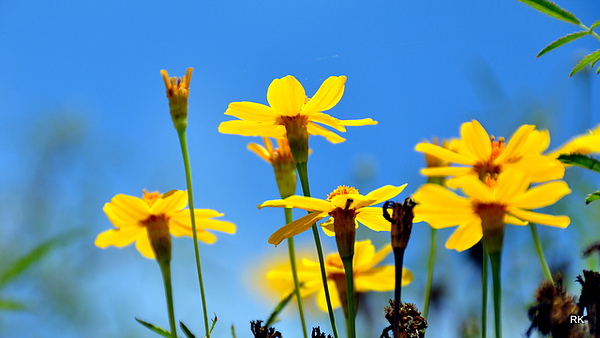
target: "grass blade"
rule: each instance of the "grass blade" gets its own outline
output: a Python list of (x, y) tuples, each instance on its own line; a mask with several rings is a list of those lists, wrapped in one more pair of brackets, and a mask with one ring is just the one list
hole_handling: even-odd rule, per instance
[(196, 338), (196, 336), (186, 327), (184, 323), (180, 321), (180, 326), (182, 330), (186, 336), (188, 338)]
[(576, 25), (580, 25), (581, 21), (573, 14), (560, 7), (552, 1), (544, 0), (519, 0), (522, 2), (548, 15), (556, 18)]
[(289, 294), (283, 299), (278, 304), (273, 311), (273, 312), (267, 320), (264, 326), (266, 328), (270, 327), (276, 320), (278, 315), (292, 299), (294, 295), (294, 292), (292, 292)]
[(170, 332), (166, 330), (152, 324), (139, 319), (136, 316), (135, 320), (147, 328), (156, 333), (164, 337), (168, 338), (172, 338), (172, 336)]
[(585, 199), (587, 205), (594, 201), (600, 199), (600, 191), (597, 191), (587, 196), (586, 201)]
[(600, 58), (600, 49), (593, 52), (584, 57), (573, 69), (570, 74), (570, 76), (572, 76), (581, 70), (589, 64), (590, 64), (594, 65)]
[(539, 57), (548, 52), (556, 48), (566, 44), (583, 36), (590, 34), (590, 32), (588, 31), (581, 31), (573, 33), (564, 36), (554, 41), (548, 45), (541, 51), (540, 50), (539, 54), (536, 56)]

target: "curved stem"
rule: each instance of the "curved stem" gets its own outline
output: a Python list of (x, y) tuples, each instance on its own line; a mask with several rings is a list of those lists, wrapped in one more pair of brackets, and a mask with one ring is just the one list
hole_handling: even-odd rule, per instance
[(549, 267), (545, 258), (539, 237), (536, 224), (530, 223), (529, 227), (530, 226), (534, 242), (535, 247), (539, 258), (542, 269), (546, 279), (554, 283), (551, 271)]
[(177, 338), (176, 324), (175, 319), (173, 301), (172, 289), (171, 276), (170, 263), (168, 262), (159, 263), (160, 267), (164, 285), (165, 293), (167, 304), (171, 335), (173, 338)]
[[(327, 274), (325, 269), (325, 265), (323, 252), (317, 225), (313, 223), (312, 230), (319, 260), (322, 279), (328, 312), (334, 338), (339, 338), (337, 331), (333, 309), (331, 303), (330, 293), (327, 281)], [(302, 163), (297, 163), (296, 166), (302, 187), (304, 196), (310, 197), (310, 188), (308, 179), (307, 162)]]
[(209, 328), (207, 307), (202, 274), (200, 256), (197, 234), (197, 231), (194, 206), (193, 191), (191, 167), (189, 159), (189, 155), (185, 130), (178, 130), (178, 134), (184, 163), (187, 186), (188, 199), (191, 221), (192, 231), (197, 272), (202, 303), (204, 322), (206, 338), (210, 338), (210, 332)]
[(482, 254), (483, 252), (482, 259), (482, 307), (481, 328), (482, 338), (486, 338), (487, 334), (487, 311), (488, 289), (488, 256), (486, 246), (483, 240), (482, 242)]
[[(288, 250), (294, 284), (299, 313), (302, 327), (303, 334), (304, 338), (308, 338), (302, 300), (299, 283), (296, 263), (295, 252), (294, 238), (290, 237), (287, 241), (288, 241)], [(285, 220), (287, 225), (293, 221), (292, 212), (292, 208), (284, 208), (285, 216)]]
[(430, 239), (430, 250), (428, 262), (428, 273), (426, 287), (424, 304), (423, 317), (427, 319), (429, 309), (431, 294), (432, 285), (434, 269), (435, 261), (436, 243), (436, 239), (437, 229), (431, 228)]
[(353, 257), (346, 257), (342, 259), (344, 268), (348, 309), (347, 312), (348, 312), (346, 320), (347, 336), (349, 338), (356, 338), (356, 321), (357, 307), (355, 293), (354, 289), (353, 266)]
[(495, 319), (495, 327), (496, 337), (502, 337), (501, 316), (501, 292), (502, 294), (501, 285), (501, 251), (496, 251), (489, 254), (492, 271), (493, 287), (493, 291)]

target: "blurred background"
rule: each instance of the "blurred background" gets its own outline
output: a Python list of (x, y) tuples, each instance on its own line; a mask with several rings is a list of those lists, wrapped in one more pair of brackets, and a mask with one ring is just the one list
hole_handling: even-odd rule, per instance
[[(599, 78), (589, 69), (569, 79), (569, 71), (581, 57), (596, 49), (599, 42), (588, 36), (536, 59), (535, 55), (550, 42), (577, 29), (514, 0), (491, 2), (468, 0), (458, 2), (396, 1), (182, 1), (174, 3), (140, 1), (104, 2), (58, 1), (0, 1), (0, 212), (0, 272), (6, 272), (21, 257), (38, 247), (35, 264), (0, 286), (0, 337), (149, 337), (155, 335), (134, 321), (134, 316), (168, 328), (162, 281), (156, 262), (143, 258), (133, 247), (99, 249), (93, 245), (94, 237), (111, 227), (101, 207), (118, 193), (141, 196), (142, 189), (162, 191), (186, 188), (179, 145), (169, 115), (160, 69), (167, 69), (171, 76), (183, 76), (187, 67), (195, 67), (191, 88), (188, 132), (197, 206), (225, 212), (224, 219), (237, 223), (237, 235), (221, 235), (213, 246), (201, 245), (209, 312), (219, 318), (213, 337), (230, 337), (232, 324), (239, 337), (251, 337), (248, 321), (267, 318), (278, 300), (261, 289), (263, 266), (274, 256), (288, 255), (285, 245), (275, 248), (267, 243), (267, 237), (284, 223), (281, 209), (256, 209), (258, 203), (279, 197), (270, 166), (245, 148), (260, 139), (217, 133), (218, 124), (231, 118), (222, 114), (233, 100), (266, 103), (266, 89), (272, 80), (289, 74), (301, 81), (310, 97), (329, 75), (348, 75), (345, 96), (329, 114), (341, 119), (374, 118), (379, 125), (348, 128), (347, 141), (336, 145), (312, 136), (309, 168), (312, 196), (323, 198), (340, 184), (356, 186), (363, 194), (386, 184), (409, 184), (399, 201), (415, 191), (425, 180), (418, 172), (425, 160), (412, 147), (424, 139), (457, 137), (461, 123), (477, 118), (492, 135), (509, 137), (520, 124), (529, 123), (551, 132), (553, 148), (599, 124)], [(461, 337), (480, 322), (480, 268), (470, 255), (442, 248), (452, 229), (439, 232), (434, 301), (430, 311), (428, 337)], [(569, 292), (580, 292), (573, 279), (584, 268), (597, 268), (598, 259), (582, 260), (580, 253), (586, 245), (600, 238), (598, 204), (584, 206), (583, 197), (600, 186), (596, 176), (572, 167), (566, 177), (574, 192), (548, 212), (568, 214), (573, 222), (566, 230), (539, 227), (551, 269), (562, 272)], [(528, 228), (509, 227), (506, 232), (503, 273), (504, 286), (504, 331), (507, 336), (522, 336), (530, 325), (527, 314), (536, 286), (543, 277)], [(174, 239), (174, 277), (176, 316), (200, 336), (204, 330), (190, 238)], [(403, 292), (404, 300), (423, 306), (429, 237), (429, 227), (421, 223), (414, 228), (405, 263), (416, 278)], [(377, 337), (387, 324), (382, 311), (392, 293), (366, 295), (359, 316), (360, 337)], [(600, 3), (587, 0), (559, 2), (588, 25), (600, 18)], [(290, 305), (275, 327), (286, 337), (301, 337), (295, 306)], [(326, 315), (317, 309), (312, 298), (306, 301), (309, 325), (331, 332)], [(360, 231), (358, 239), (371, 238), (378, 248), (386, 244), (388, 234)], [(296, 238), (300, 250), (313, 250), (312, 234), (305, 233)], [(327, 252), (335, 251), (334, 239), (322, 237)], [(343, 329), (341, 310), (337, 321)]]

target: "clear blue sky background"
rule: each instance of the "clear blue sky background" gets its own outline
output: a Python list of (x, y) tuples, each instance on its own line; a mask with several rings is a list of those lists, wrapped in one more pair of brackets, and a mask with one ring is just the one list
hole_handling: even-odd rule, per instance
[[(311, 138), (312, 153), (309, 165), (313, 196), (323, 198), (339, 184), (356, 185), (365, 193), (382, 185), (410, 183), (402, 199), (424, 182), (418, 171), (424, 160), (412, 147), (425, 138), (457, 136), (460, 124), (476, 117), (491, 134), (509, 136), (522, 123), (533, 123), (550, 130), (554, 147), (600, 122), (598, 99), (599, 84), (596, 75), (567, 77), (577, 58), (597, 48), (598, 42), (588, 37), (536, 59), (534, 55), (555, 38), (574, 31), (575, 27), (542, 14), (516, 0), (443, 2), (439, 1), (182, 1), (175, 3), (139, 1), (104, 2), (60, 1), (3, 1), (0, 5), (0, 143), (0, 194), (3, 219), (0, 229), (0, 268), (45, 239), (77, 228), (77, 239), (55, 251), (20, 279), (0, 290), (0, 295), (28, 303), (26, 311), (1, 313), (0, 336), (47, 337), (60, 333), (64, 337), (136, 337), (151, 336), (132, 319), (136, 316), (166, 327), (167, 320), (158, 265), (140, 256), (134, 248), (101, 250), (93, 246), (94, 237), (111, 226), (100, 208), (117, 193), (140, 195), (142, 189), (166, 191), (186, 188), (176, 134), (171, 124), (159, 69), (167, 69), (171, 75), (183, 75), (187, 67), (195, 67), (190, 96), (189, 138), (198, 206), (222, 211), (239, 227), (236, 236), (222, 235), (214, 246), (202, 246), (209, 310), (219, 316), (215, 337), (228, 337), (232, 323), (240, 337), (249, 337), (248, 320), (266, 318), (276, 302), (253, 289), (253, 274), (268, 255), (285, 255), (286, 247), (272, 248), (265, 239), (283, 223), (281, 210), (257, 210), (255, 205), (278, 196), (269, 166), (246, 149), (247, 143), (258, 139), (218, 134), (217, 124), (230, 118), (222, 114), (231, 101), (266, 102), (266, 90), (271, 80), (290, 74), (298, 78), (311, 96), (323, 80), (332, 75), (348, 75), (345, 96), (330, 114), (341, 119), (372, 117), (379, 125), (349, 128), (345, 143), (334, 145), (318, 137)], [(440, 249), (440, 283), (445, 285), (446, 298), (430, 313), (431, 336), (453, 335), (460, 320), (479, 314), (479, 281), (475, 267), (465, 262), (465, 255)], [(529, 231), (509, 230), (507, 246), (517, 251), (505, 254), (505, 332), (521, 335), (528, 327), (525, 307), (541, 274), (530, 243)], [(176, 239), (174, 258), (177, 317), (199, 334), (203, 329), (193, 264), (191, 239)], [(416, 273), (416, 281), (406, 289), (406, 300), (422, 305), (428, 230), (425, 226), (416, 228), (405, 265)], [(567, 230), (543, 230), (548, 249), (560, 252), (565, 244), (576, 258), (581, 248), (576, 239), (599, 234), (586, 228), (575, 223)], [(600, 17), (600, 5), (593, 1), (576, 0), (560, 3), (589, 25)], [(297, 337), (294, 309), (289, 310), (277, 327), (287, 337)], [(374, 332), (380, 332), (385, 324), (380, 310), (389, 294), (375, 300)], [(567, 261), (570, 283), (583, 265), (582, 261)], [(316, 312), (309, 321), (330, 331), (324, 315)], [(304, 233), (297, 240), (310, 249), (312, 237)], [(564, 257), (548, 253), (550, 262), (564, 263)], [(328, 252), (335, 249), (333, 240), (325, 239)], [(440, 247), (451, 232), (441, 232)], [(385, 237), (373, 235), (381, 247)]]

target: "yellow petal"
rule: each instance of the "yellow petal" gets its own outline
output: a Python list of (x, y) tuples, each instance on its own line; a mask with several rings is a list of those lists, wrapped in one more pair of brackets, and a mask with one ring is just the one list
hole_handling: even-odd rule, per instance
[(128, 245), (134, 242), (139, 234), (144, 228), (140, 226), (134, 226), (130, 227), (126, 227), (119, 229), (112, 229), (101, 233), (96, 237), (95, 241), (95, 245), (101, 248), (105, 248), (111, 245), (118, 247), (123, 247)]
[(334, 227), (334, 220), (333, 218), (329, 218), (328, 220), (320, 224), (325, 234), (330, 237), (335, 236)]
[(217, 239), (215, 235), (207, 231), (199, 230), (197, 233), (197, 239), (207, 244), (213, 244), (216, 240)]
[(151, 246), (149, 238), (146, 230), (145, 229), (141, 232), (140, 232), (136, 240), (136, 249), (145, 257), (151, 259), (155, 259), (155, 254), (153, 249)]
[(308, 112), (325, 111), (330, 109), (336, 105), (340, 101), (345, 89), (346, 76), (331, 76), (323, 82), (320, 87), (311, 99), (306, 104), (303, 109), (303, 112)]
[(310, 121), (323, 124), (331, 127), (341, 132), (345, 132), (346, 128), (341, 124), (339, 120), (329, 115), (319, 112), (312, 112), (309, 117)]
[(434, 156), (451, 163), (455, 163), (465, 165), (472, 165), (476, 163), (476, 158), (468, 156), (463, 155), (436, 145), (428, 143), (422, 142), (424, 143), (419, 143), (415, 146), (415, 150), (421, 152), (425, 153), (429, 155)]
[[(197, 230), (205, 229), (206, 230), (214, 230), (232, 234), (236, 232), (236, 227), (233, 223), (225, 221), (212, 219), (210, 218), (223, 216), (223, 214), (211, 209), (195, 209), (194, 214), (196, 221)], [(189, 209), (179, 210), (178, 212), (171, 214), (170, 218), (171, 224), (174, 223), (186, 229), (189, 229), (189, 233), (191, 237), (191, 221)]]
[(310, 229), (315, 222), (327, 216), (327, 213), (314, 212), (304, 216), (286, 225), (279, 229), (269, 237), (268, 242), (276, 246), (280, 244), (284, 239), (292, 237), (309, 229)]
[(524, 143), (520, 146), (519, 153), (524, 156), (531, 155), (538, 155), (545, 151), (548, 147), (550, 143), (550, 136), (548, 130), (533, 130), (529, 135)]
[(529, 177), (522, 172), (510, 169), (502, 172), (498, 177), (496, 186), (494, 190), (495, 192), (496, 201), (500, 202), (505, 205), (512, 204), (512, 200), (516, 197), (522, 195), (529, 188), (531, 181)]
[(342, 125), (347, 126), (359, 126), (372, 125), (376, 125), (379, 123), (378, 122), (370, 118), (366, 118), (362, 119), (358, 119), (342, 120), (338, 120)]
[(249, 143), (247, 147), (247, 149), (253, 152), (263, 159), (269, 163), (271, 163), (271, 159), (270, 154), (267, 150), (267, 149), (260, 145), (256, 143)]
[(375, 248), (370, 240), (365, 240), (361, 241), (356, 241), (354, 245), (355, 245), (355, 251), (353, 261), (354, 272), (356, 273), (359, 271), (368, 269), (370, 267), (369, 264), (373, 259), (375, 255)]
[(244, 136), (261, 136), (277, 138), (281, 138), (285, 137), (285, 126), (277, 124), (273, 122), (259, 122), (239, 120), (234, 120), (232, 121), (226, 121), (221, 123), (218, 128), (218, 132), (226, 134), (234, 134)]
[(459, 176), (473, 173), (474, 172), (472, 167), (452, 167), (446, 166), (448, 167), (440, 167), (422, 168), (420, 171), (421, 174), (427, 176)]
[(504, 151), (493, 162), (497, 164), (511, 159), (519, 155), (521, 150), (521, 147), (526, 144), (526, 142), (531, 132), (535, 129), (535, 125), (523, 125), (517, 129), (513, 135), (508, 142)]
[(119, 228), (127, 226), (137, 226), (139, 222), (147, 219), (150, 214), (150, 208), (142, 199), (124, 194), (118, 194), (111, 199), (110, 203), (106, 203), (103, 208), (103, 210), (113, 224)]
[[(479, 122), (473, 119), (472, 122), (466, 122), (461, 125), (461, 137), (468, 151), (472, 156), (480, 161), (485, 161), (489, 160), (491, 153), (491, 140), (489, 135)], [(461, 164), (467, 164), (466, 162)]]
[[(373, 291), (381, 292), (394, 290), (395, 284), (395, 266), (383, 266), (381, 267), (376, 267), (369, 269), (369, 271), (359, 274), (355, 276), (355, 291), (363, 293)], [(410, 281), (402, 279), (403, 285), (408, 284)]]
[(153, 215), (167, 214), (167, 213), (180, 210), (186, 207), (188, 202), (187, 193), (186, 191), (177, 190), (173, 190), (169, 192), (162, 195), (152, 206), (150, 210)]
[(290, 75), (278, 79), (273, 80), (268, 89), (267, 94), (267, 98), (269, 105), (273, 108), (277, 115), (294, 116), (300, 114), (302, 108), (306, 99), (306, 94), (304, 88), (296, 78)]
[(332, 211), (335, 207), (333, 204), (327, 201), (311, 197), (293, 195), (282, 200), (271, 200), (263, 202), (262, 204), (258, 206), (259, 208), (268, 207), (277, 207), (298, 208), (310, 211), (328, 212)]
[(375, 201), (371, 205), (377, 204), (391, 199), (395, 197), (403, 191), (408, 184), (404, 184), (400, 186), (387, 185), (372, 191), (365, 196), (366, 198)]
[(470, 248), (480, 241), (483, 235), (482, 233), (481, 222), (480, 220), (475, 220), (471, 222), (464, 225), (459, 226), (451, 236), (446, 243), (446, 249), (453, 249), (461, 252)]
[(262, 122), (275, 121), (276, 115), (272, 108), (268, 106), (259, 103), (249, 102), (233, 102), (229, 104), (228, 108), (224, 114), (236, 117), (242, 120), (258, 122)]
[[(328, 285), (330, 293), (330, 297), (332, 308), (335, 309), (341, 307), (341, 304), (337, 287), (333, 281), (328, 281)], [(328, 311), (325, 295), (324, 291), (320, 291), (317, 295), (317, 305), (322, 311), (327, 313)]]
[(571, 192), (566, 182), (562, 181), (555, 181), (534, 187), (515, 197), (510, 200), (510, 205), (513, 206), (524, 209), (534, 209), (552, 205), (560, 199)]
[(310, 122), (307, 125), (307, 130), (310, 135), (317, 135), (325, 137), (328, 141), (335, 144), (338, 143), (345, 141), (346, 140), (342, 137), (333, 132), (326, 129), (314, 123)]
[(467, 175), (456, 179), (453, 183), (457, 186), (462, 189), (465, 194), (475, 200), (482, 203), (491, 203), (495, 201), (493, 190), (491, 189), (481, 181), (477, 178), (471, 175)]
[(504, 218), (504, 223), (506, 224), (510, 224), (520, 226), (525, 226), (529, 224), (529, 222), (519, 219), (507, 213), (505, 213)]
[(514, 207), (509, 207), (507, 210), (508, 212), (516, 217), (533, 223), (565, 228), (570, 224), (570, 218), (562, 215), (558, 216), (551, 215), (539, 213), (534, 212), (521, 209)]
[(356, 216), (356, 220), (372, 230), (377, 231), (391, 231), (391, 226), (390, 222), (385, 219), (382, 214), (382, 208), (374, 207), (367, 207), (359, 209), (359, 210)]
[(545, 182), (552, 180), (560, 179), (564, 176), (565, 168), (559, 161), (543, 155), (529, 155), (516, 162), (510, 163), (504, 163), (502, 166), (504, 170), (515, 170), (527, 173), (530, 177), (532, 183)]

